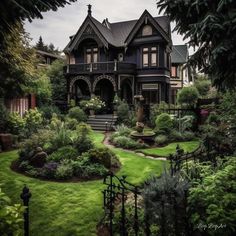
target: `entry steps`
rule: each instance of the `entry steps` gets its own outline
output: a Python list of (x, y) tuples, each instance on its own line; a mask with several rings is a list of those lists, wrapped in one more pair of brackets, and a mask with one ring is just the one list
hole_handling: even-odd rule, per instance
[(93, 130), (106, 131), (110, 131), (114, 130), (114, 126), (117, 121), (117, 116), (115, 116), (112, 114), (104, 114), (106, 115), (101, 115), (89, 116), (89, 118), (87, 122), (87, 124), (89, 124)]

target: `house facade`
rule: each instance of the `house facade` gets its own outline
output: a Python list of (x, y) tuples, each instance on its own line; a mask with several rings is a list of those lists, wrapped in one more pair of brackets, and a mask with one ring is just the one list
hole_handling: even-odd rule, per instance
[(126, 100), (129, 104), (133, 103), (134, 95), (143, 95), (146, 104), (158, 103), (162, 101), (170, 102), (171, 81), (170, 77), (172, 44), (171, 36), (170, 23), (168, 17), (164, 16), (156, 17), (151, 16), (146, 9), (138, 20), (110, 23), (107, 18), (101, 23), (92, 16), (91, 5), (89, 5), (87, 16), (75, 35), (70, 37), (70, 41), (64, 50), (67, 58), (67, 65), (65, 71), (67, 81), (68, 93), (68, 101), (73, 98), (77, 103), (83, 99), (87, 99), (93, 95), (100, 96), (107, 106), (108, 112), (112, 110), (112, 104), (115, 93), (122, 99)]
[(176, 104), (177, 92), (182, 88), (190, 83), (191, 77), (190, 68), (187, 64), (187, 61), (189, 56), (188, 52), (187, 45), (173, 45), (171, 55), (171, 64), (170, 83), (171, 87), (170, 94), (170, 103), (175, 104)]

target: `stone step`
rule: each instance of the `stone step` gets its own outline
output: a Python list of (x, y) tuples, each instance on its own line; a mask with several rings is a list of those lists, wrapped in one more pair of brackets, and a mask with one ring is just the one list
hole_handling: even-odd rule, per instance
[(115, 122), (118, 120), (116, 119), (103, 119), (89, 118), (88, 121), (91, 122)]

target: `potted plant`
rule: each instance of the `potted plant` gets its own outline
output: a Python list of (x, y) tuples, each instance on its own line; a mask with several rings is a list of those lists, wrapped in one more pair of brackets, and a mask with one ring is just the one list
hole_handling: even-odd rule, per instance
[(104, 107), (105, 106), (105, 102), (102, 101), (99, 97), (95, 96), (92, 96), (94, 97), (90, 97), (92, 98), (84, 103), (84, 104), (87, 109), (89, 109), (90, 115), (90, 116), (94, 116), (96, 111), (97, 111)]

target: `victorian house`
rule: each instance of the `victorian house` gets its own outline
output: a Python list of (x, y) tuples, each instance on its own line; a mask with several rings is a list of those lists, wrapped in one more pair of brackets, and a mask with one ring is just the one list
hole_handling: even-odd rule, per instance
[(66, 74), (68, 89), (68, 100), (73, 99), (79, 102), (80, 100), (89, 98), (93, 94), (99, 96), (107, 105), (107, 112), (111, 111), (114, 95), (117, 94), (121, 99), (125, 99), (129, 104), (133, 103), (134, 95), (143, 95), (146, 104), (158, 103), (162, 101), (170, 102), (171, 94), (171, 58), (172, 46), (170, 22), (167, 16), (153, 17), (146, 9), (139, 19), (128, 21), (112, 23), (106, 19), (101, 23), (92, 16), (91, 5), (89, 5), (87, 16), (75, 35), (70, 37), (70, 41), (64, 50), (67, 58)]

